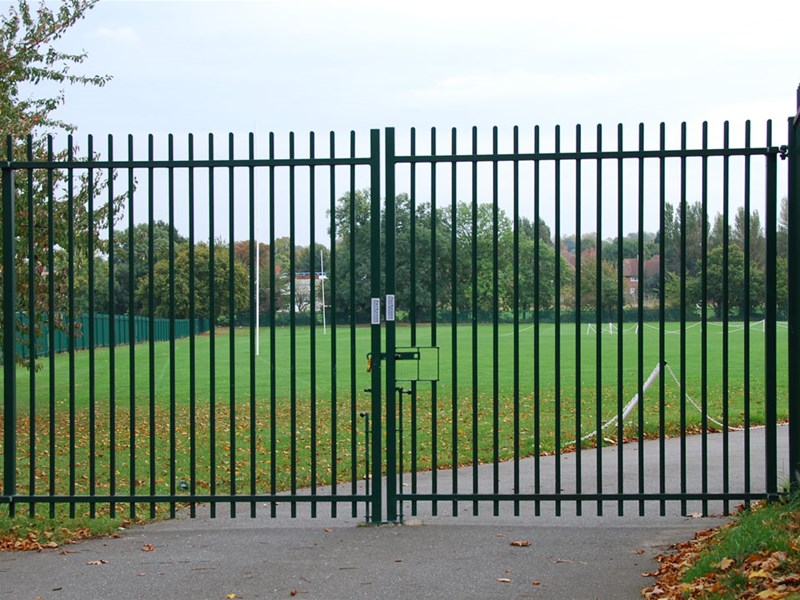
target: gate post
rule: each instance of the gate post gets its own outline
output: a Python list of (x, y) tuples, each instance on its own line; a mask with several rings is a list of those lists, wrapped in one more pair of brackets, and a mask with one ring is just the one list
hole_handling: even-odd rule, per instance
[(790, 481), (793, 489), (800, 489), (800, 370), (798, 366), (800, 358), (800, 175), (800, 85), (797, 91), (797, 114), (789, 119), (788, 152), (788, 293), (789, 312), (788, 316), (789, 372), (789, 457)]
[(372, 419), (371, 442), (373, 459), (371, 478), (372, 487), (371, 494), (371, 521), (379, 524), (382, 520), (382, 414), (382, 378), (380, 301), (381, 287), (381, 254), (380, 249), (381, 227), (380, 177), (381, 173), (380, 154), (380, 130), (374, 128), (370, 133), (370, 168), (371, 172), (370, 197), (371, 269), (370, 275), (371, 283), (371, 352), (372, 359), (371, 378), (371, 411)]
[(396, 522), (398, 517), (397, 502), (397, 452), (396, 398), (397, 394), (395, 362), (396, 339), (395, 322), (396, 262), (396, 234), (395, 177), (395, 133), (394, 128), (387, 128), (385, 133), (386, 161), (385, 175), (386, 181), (385, 214), (385, 283), (386, 305), (386, 372), (385, 389), (386, 409), (386, 479), (387, 521)]
[(2, 228), (3, 258), (2, 262), (3, 280), (3, 353), (4, 391), (3, 415), (4, 419), (4, 440), (3, 444), (4, 460), (3, 495), (9, 498), (10, 504), (9, 514), (13, 516), (14, 512), (13, 497), (16, 493), (16, 364), (15, 334), (16, 328), (16, 288), (15, 265), (16, 252), (15, 231), (15, 197), (14, 174), (11, 164), (13, 156), (12, 138), (8, 136), (7, 141), (7, 161), (2, 168), (2, 207), (3, 211)]

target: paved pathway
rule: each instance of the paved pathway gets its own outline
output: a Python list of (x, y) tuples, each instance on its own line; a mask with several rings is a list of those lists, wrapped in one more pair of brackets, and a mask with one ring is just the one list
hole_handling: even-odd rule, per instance
[[(636, 598), (651, 580), (641, 575), (656, 568), (654, 557), (672, 543), (690, 538), (696, 530), (718, 525), (723, 519), (681, 517), (671, 503), (666, 517), (658, 517), (658, 504), (647, 506), (646, 517), (639, 517), (637, 503), (627, 504), (624, 517), (616, 516), (617, 504), (607, 504), (604, 517), (592, 516), (597, 504), (586, 502), (583, 517), (574, 517), (574, 509), (556, 518), (549, 509), (534, 518), (531, 505), (523, 505), (523, 516), (514, 518), (505, 508), (499, 517), (491, 517), (490, 506), (484, 506), (479, 517), (470, 516), (472, 504), (460, 504), (458, 518), (449, 517), (450, 503), (441, 503), (438, 517), (430, 517), (430, 503), (419, 503), (417, 517), (408, 517), (404, 526), (358, 527), (364, 519), (340, 518), (297, 519), (260, 517), (252, 520), (243, 506), (237, 519), (228, 518), (222, 506), (213, 520), (205, 512), (196, 519), (183, 518), (130, 529), (118, 539), (89, 540), (60, 551), (0, 554), (0, 598), (72, 600), (144, 598), (165, 599), (271, 599), (276, 598), (341, 599), (424, 598), (439, 599), (549, 599)], [(730, 489), (739, 489), (742, 475), (742, 432), (729, 434)], [(678, 440), (668, 440), (665, 456), (668, 489), (676, 489), (675, 447)], [(615, 486), (616, 447), (603, 450), (604, 485)], [(593, 452), (582, 453), (583, 489), (595, 489)], [(562, 456), (563, 489), (574, 489), (575, 456)], [(646, 473), (659, 472), (658, 442), (645, 443)], [(721, 460), (722, 435), (709, 436), (711, 461)], [(758, 457), (763, 440), (763, 430), (751, 431), (752, 455)], [(690, 438), (690, 468), (697, 468), (699, 438)], [(779, 457), (786, 457), (786, 427), (779, 428)], [(542, 459), (542, 481), (547, 481), (555, 459)], [(482, 488), (493, 480), (492, 466), (481, 467)], [(626, 489), (636, 489), (636, 471), (626, 470)], [(634, 444), (624, 447), (625, 461), (639, 456)], [(439, 489), (450, 489), (449, 474), (439, 472)], [(471, 469), (466, 469), (458, 480), (472, 485)], [(762, 468), (752, 474), (753, 489), (758, 489)], [(524, 473), (532, 474), (533, 460), (523, 461)], [(417, 482), (421, 489), (431, 484), (428, 474)], [(508, 464), (500, 475), (503, 486), (507, 486)], [(527, 547), (511, 546), (512, 541), (530, 541)], [(722, 484), (721, 478), (711, 478), (712, 489)], [(697, 485), (696, 474), (690, 474), (690, 485)], [(328, 514), (329, 508), (320, 506), (320, 515)], [(784, 478), (786, 460), (779, 465)], [(100, 560), (108, 561), (97, 566), (88, 563)]]

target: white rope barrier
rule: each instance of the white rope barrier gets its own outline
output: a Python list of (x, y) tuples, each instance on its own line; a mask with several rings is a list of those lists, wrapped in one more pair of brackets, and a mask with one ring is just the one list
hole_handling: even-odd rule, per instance
[[(639, 393), (637, 392), (625, 407), (622, 413), (622, 422), (624, 422), (639, 402)], [(653, 370), (648, 378), (645, 382), (642, 389), (642, 396), (660, 374), (661, 367), (660, 362)], [(597, 435), (598, 431), (593, 431), (578, 440), (572, 440), (562, 445), (567, 446), (574, 444), (578, 441), (582, 442), (591, 438)], [(614, 417), (601, 426), (600, 431), (602, 431), (616, 423), (619, 415), (615, 415)]]
[[(622, 423), (626, 420), (638, 403), (640, 398), (638, 391), (625, 407), (622, 413)], [(648, 389), (661, 373), (661, 362), (653, 370), (645, 382), (642, 389), (642, 396)], [(562, 447), (573, 445), (577, 442), (582, 442), (597, 436), (598, 431), (593, 431), (577, 440), (572, 440), (562, 445)], [(665, 360), (664, 367), (680, 390), (681, 388), (681, 383), (670, 366)], [(600, 427), (600, 432), (617, 423), (618, 419), (618, 415), (616, 415)], [(685, 396), (689, 403), (702, 415), (702, 409), (686, 392)], [(705, 416), (708, 420), (722, 429), (725, 429), (725, 425), (719, 421), (708, 415)], [(743, 431), (745, 427), (737, 427), (727, 426), (728, 431)], [(751, 429), (756, 429), (764, 426), (755, 426)]]

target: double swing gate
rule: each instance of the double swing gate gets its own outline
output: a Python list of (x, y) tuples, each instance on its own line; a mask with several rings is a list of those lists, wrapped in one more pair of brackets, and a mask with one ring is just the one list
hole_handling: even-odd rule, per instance
[[(262, 149), (254, 139), (149, 139), (145, 148), (109, 137), (101, 149), (90, 136), (82, 150), (70, 136), (59, 152), (53, 139), (7, 140), (2, 165), (3, 407), (1, 501), (10, 514), (148, 516), (180, 510), (259, 514), (363, 515), (372, 522), (396, 522), (410, 515), (588, 513), (729, 511), (733, 504), (775, 497), (796, 483), (800, 460), (797, 311), (800, 301), (798, 260), (800, 145), (794, 116), (786, 145), (774, 142), (772, 125), (639, 129), (522, 131), (372, 131), (367, 139), (289, 135), (285, 149), (272, 134)], [(167, 341), (156, 340), (155, 320), (166, 320)], [(66, 352), (56, 354), (55, 334), (68, 336)]]

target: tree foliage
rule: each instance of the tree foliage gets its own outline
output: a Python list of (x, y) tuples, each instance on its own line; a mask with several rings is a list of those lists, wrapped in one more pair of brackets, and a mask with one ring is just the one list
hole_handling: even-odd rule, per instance
[[(113, 224), (122, 196), (108, 200), (106, 190), (112, 175), (88, 169), (77, 171), (31, 169), (15, 173), (16, 205), (15, 209), (17, 301), (18, 318), (16, 332), (21, 341), (26, 342), (29, 334), (27, 314), (34, 313), (32, 321), (35, 337), (43, 334), (47, 312), (53, 308), (55, 327), (68, 328), (69, 315), (76, 310), (76, 286), (94, 278), (95, 264), (93, 257), (108, 250), (99, 231)], [(72, 54), (59, 50), (58, 45), (64, 35), (96, 4), (96, 0), (62, 0), (55, 8), (43, 2), (34, 10), (26, 0), (19, 0), (0, 19), (0, 132), (4, 142), (2, 152), (11, 159), (41, 162), (79, 157), (69, 137), (67, 148), (56, 150), (49, 134), (73, 131), (73, 126), (60, 120), (53, 112), (65, 101), (65, 86), (75, 84), (103, 86), (111, 77), (76, 73), (72, 70), (86, 59), (86, 53)], [(1, 222), (9, 217), (0, 213)]]

